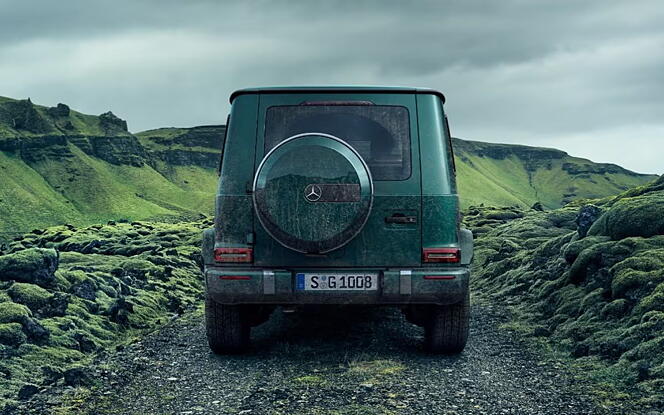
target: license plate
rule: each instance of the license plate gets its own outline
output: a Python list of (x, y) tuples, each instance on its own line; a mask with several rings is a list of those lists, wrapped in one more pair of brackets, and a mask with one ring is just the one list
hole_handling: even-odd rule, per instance
[(378, 282), (378, 275), (369, 273), (353, 274), (331, 273), (298, 273), (296, 276), (296, 289), (307, 291), (370, 291), (377, 290)]

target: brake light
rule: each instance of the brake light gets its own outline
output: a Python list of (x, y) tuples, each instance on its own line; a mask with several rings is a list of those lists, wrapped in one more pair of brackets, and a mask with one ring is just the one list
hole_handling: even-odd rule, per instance
[(454, 275), (425, 275), (423, 278), (426, 280), (452, 280), (456, 278)]
[(244, 263), (249, 263), (253, 261), (253, 248), (215, 248), (214, 253), (214, 258), (216, 262)]
[(223, 275), (218, 278), (221, 280), (251, 280), (251, 276), (233, 275)]
[(456, 263), (460, 262), (460, 248), (423, 248), (423, 262), (436, 263)]

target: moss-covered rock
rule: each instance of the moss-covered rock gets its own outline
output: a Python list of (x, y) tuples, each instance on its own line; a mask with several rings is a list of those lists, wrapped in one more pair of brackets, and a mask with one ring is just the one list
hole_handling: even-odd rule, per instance
[[(0, 256), (0, 262), (13, 270), (0, 278), (0, 322), (4, 335), (1, 347), (8, 352), (2, 362), (12, 373), (13, 382), (0, 388), (0, 402), (15, 400), (21, 383), (30, 382), (40, 386), (61, 378), (71, 366), (86, 363), (93, 354), (167, 322), (176, 313), (180, 313), (200, 302), (203, 287), (200, 275), (200, 237), (202, 229), (211, 226), (209, 219), (193, 223), (114, 223), (81, 228), (62, 226), (36, 231), (18, 238), (10, 244), (8, 255)], [(31, 277), (46, 268), (50, 277), (37, 280)], [(44, 372), (43, 367), (58, 368), (57, 374)], [(77, 384), (75, 372), (70, 372), (69, 383)], [(26, 249), (27, 246), (44, 247), (49, 249)], [(14, 266), (23, 271), (17, 273)]]
[(49, 291), (35, 284), (23, 283), (14, 283), (8, 291), (8, 294), (15, 303), (23, 304), (35, 312), (47, 306), (52, 295)]
[[(600, 201), (587, 201), (554, 211), (527, 211), (522, 218), (489, 225), (490, 229), (476, 239), (472, 286), (475, 296), (510, 305), (520, 324), (533, 327), (529, 332), (541, 341), (547, 337), (559, 347), (585, 362), (594, 361), (602, 369), (595, 374), (598, 379), (620, 379), (611, 385), (643, 405), (664, 404), (664, 389), (656, 387), (664, 384), (664, 301), (664, 177), (653, 183)], [(570, 211), (593, 204), (592, 212), (603, 212), (590, 228), (586, 237), (576, 229), (577, 223), (570, 223)], [(484, 224), (483, 213), (491, 209), (477, 209), (465, 218), (472, 224)]]
[(24, 305), (18, 304), (11, 302), (4, 302), (0, 304), (0, 323), (23, 323), (27, 321), (32, 315), (29, 308)]
[(16, 347), (25, 342), (27, 339), (26, 335), (22, 332), (22, 325), (18, 323), (2, 323), (0, 326), (0, 344)]
[(647, 237), (664, 234), (664, 215), (661, 214), (664, 210), (664, 192), (660, 193), (652, 193), (637, 197), (625, 198), (618, 201), (592, 225), (588, 233), (592, 235), (605, 235), (617, 240), (631, 236), (636, 236)]
[(27, 249), (6, 255), (0, 256), (0, 280), (14, 280), (22, 282), (37, 284), (43, 286), (47, 286), (51, 284), (55, 278), (54, 273), (58, 266), (58, 255), (56, 251), (51, 249), (32, 248), (34, 249)]

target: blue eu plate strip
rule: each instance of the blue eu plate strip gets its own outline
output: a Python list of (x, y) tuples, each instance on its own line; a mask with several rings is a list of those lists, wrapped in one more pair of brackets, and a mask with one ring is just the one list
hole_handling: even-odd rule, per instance
[(305, 277), (303, 273), (300, 273), (296, 274), (296, 289), (299, 290), (304, 290), (305, 288)]

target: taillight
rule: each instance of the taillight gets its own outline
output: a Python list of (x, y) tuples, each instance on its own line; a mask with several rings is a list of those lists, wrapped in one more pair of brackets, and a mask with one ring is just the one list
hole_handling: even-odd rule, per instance
[(424, 248), (422, 252), (423, 258), (422, 256), (423, 262), (434, 263), (456, 263), (460, 262), (460, 248)]
[(249, 263), (253, 261), (253, 248), (215, 248), (214, 253), (214, 258), (216, 262), (235, 263)]

